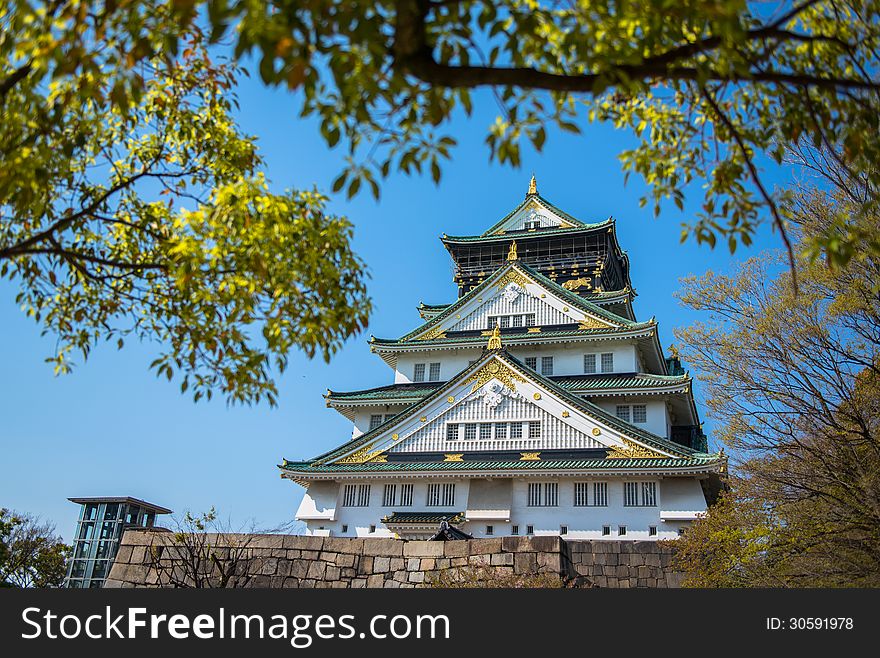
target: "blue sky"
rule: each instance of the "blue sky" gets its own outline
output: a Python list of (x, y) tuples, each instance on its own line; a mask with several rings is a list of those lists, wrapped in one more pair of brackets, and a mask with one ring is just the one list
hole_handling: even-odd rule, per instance
[[(533, 171), (543, 196), (584, 222), (615, 216), (621, 245), (629, 253), (638, 319), (658, 317), (663, 347), (672, 343), (672, 329), (696, 320), (672, 298), (682, 276), (726, 269), (736, 260), (778, 243), (765, 226), (752, 249), (738, 251), (734, 258), (726, 250), (679, 243), (680, 223), (699, 205), (700, 189), (692, 189), (683, 213), (670, 206), (657, 220), (637, 203), (645, 188), (634, 176), (625, 188), (616, 154), (634, 144), (630, 135), (602, 125), (588, 126), (580, 137), (551, 131), (542, 154), (525, 149), (521, 171), (489, 163), (484, 138), (495, 108), (479, 94), (476, 115), (452, 126), (459, 143), (438, 187), (427, 177), (393, 176), (384, 183), (379, 203), (364, 193), (350, 202), (334, 197), (330, 210), (347, 216), (355, 223), (355, 248), (370, 268), (374, 313), (367, 332), (350, 340), (329, 364), (296, 354), (280, 382), (279, 407), (227, 407), (221, 398), (195, 404), (174, 385), (156, 378), (147, 368), (159, 349), (154, 345), (101, 346), (70, 375), (56, 378), (43, 359), (53, 352), (53, 338), (39, 336), (39, 329), (14, 303), (16, 288), (0, 281), (0, 362), (4, 374), (0, 402), (0, 438), (3, 448), (0, 506), (34, 513), (56, 523), (62, 536), (71, 538), (78, 509), (67, 496), (128, 495), (143, 498), (182, 512), (206, 510), (213, 505), (236, 526), (252, 519), (261, 527), (273, 527), (292, 519), (303, 490), (279, 478), (276, 465), (283, 458), (307, 458), (333, 447), (350, 437), (351, 422), (323, 405), (325, 389), (350, 390), (392, 383), (393, 371), (365, 346), (370, 334), (396, 338), (418, 324), (417, 303), (445, 303), (455, 298), (451, 263), (438, 235), (480, 233), (521, 202)], [(286, 92), (265, 90), (257, 81), (245, 80), (240, 92), (240, 122), (245, 131), (257, 135), (269, 176), (276, 188), (317, 186), (326, 193), (342, 167), (344, 149), (328, 150), (313, 123), (299, 118), (296, 98)], [(777, 171), (767, 180), (781, 182)]]

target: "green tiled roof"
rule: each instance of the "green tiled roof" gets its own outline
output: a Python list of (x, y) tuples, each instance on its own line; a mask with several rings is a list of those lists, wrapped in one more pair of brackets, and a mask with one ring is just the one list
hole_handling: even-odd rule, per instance
[(451, 303), (441, 304), (428, 304), (420, 303), (418, 307), (419, 310), (436, 311), (441, 311), (451, 305)]
[(575, 394), (566, 390), (551, 380), (524, 366), (521, 362), (506, 351), (502, 351), (485, 355), (459, 373), (447, 383), (413, 404), (395, 417), (359, 436), (354, 438), (306, 463), (324, 462), (339, 457), (368, 443), (400, 419), (414, 414), (448, 387), (454, 385), (478, 370), (491, 358), (498, 358), (505, 362), (523, 375), (530, 378), (554, 392), (574, 407), (586, 414), (597, 418), (623, 434), (637, 439), (647, 445), (671, 454), (688, 456), (702, 454), (690, 448), (680, 445), (619, 419), (596, 405), (579, 397)]
[(593, 390), (612, 389), (622, 388), (627, 389), (660, 388), (679, 385), (687, 385), (690, 381), (690, 377), (686, 375), (673, 376), (644, 373), (636, 374), (600, 375), (583, 375), (555, 377), (551, 378), (559, 386), (569, 391), (585, 392)]
[(371, 400), (382, 401), (406, 399), (421, 399), (434, 391), (445, 382), (428, 382), (430, 383), (396, 384), (365, 390), (346, 392), (338, 392), (330, 391), (326, 397), (330, 400), (344, 401), (349, 400), (354, 401)]
[[(581, 394), (598, 390), (629, 389), (651, 389), (675, 386), (684, 386), (690, 383), (690, 377), (685, 375), (673, 376), (640, 373), (636, 374), (558, 376), (549, 378), (564, 390)], [(347, 392), (332, 392), (327, 396), (328, 400), (341, 402), (350, 401), (367, 401), (384, 402), (398, 400), (415, 400), (423, 398), (445, 385), (445, 382), (428, 382), (415, 384), (395, 384), (376, 388)]]
[(459, 523), (465, 520), (462, 512), (443, 512), (423, 511), (421, 512), (393, 512), (382, 519), (382, 523), (390, 523), (394, 524), (405, 523), (432, 524), (438, 524), (443, 521), (451, 523)]
[(587, 226), (593, 227), (607, 224), (609, 220), (589, 225), (577, 219), (553, 204), (536, 192), (527, 194), (524, 200), (515, 208), (481, 235), (485, 236), (494, 232), (510, 218), (527, 204), (534, 198), (542, 204), (548, 209), (556, 214), (560, 217), (580, 227)]
[(721, 459), (716, 455), (699, 454), (691, 457), (679, 458), (616, 459), (507, 461), (415, 462), (371, 462), (360, 464), (322, 464), (313, 466), (311, 462), (286, 462), (278, 467), (286, 471), (301, 473), (335, 473), (412, 472), (433, 471), (446, 472), (480, 470), (514, 470), (518, 471), (541, 470), (588, 470), (662, 468), (689, 468), (713, 465)]
[(504, 241), (508, 242), (512, 239), (525, 240), (550, 236), (585, 233), (603, 229), (612, 224), (611, 219), (592, 224), (583, 224), (573, 227), (556, 227), (531, 230), (513, 231), (501, 234), (487, 234), (476, 236), (457, 236), (443, 235), (440, 240), (444, 243), (478, 243)]
[[(630, 326), (624, 328), (590, 329), (576, 329), (545, 331), (537, 333), (518, 333), (514, 334), (502, 333), (501, 337), (503, 342), (520, 340), (539, 341), (545, 339), (565, 337), (577, 337), (613, 335), (635, 331), (652, 329), (656, 325), (652, 322), (644, 322), (642, 323), (634, 323)], [(479, 335), (475, 336), (451, 336), (444, 338), (437, 338), (426, 340), (418, 340), (371, 338), (370, 345), (375, 347), (390, 346), (412, 346), (423, 347), (462, 343), (485, 344), (487, 340), (486, 336)]]

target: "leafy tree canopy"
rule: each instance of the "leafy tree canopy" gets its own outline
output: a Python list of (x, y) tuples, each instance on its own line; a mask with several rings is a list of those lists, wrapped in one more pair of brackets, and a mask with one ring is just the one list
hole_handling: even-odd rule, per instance
[[(686, 185), (695, 182), (706, 189), (700, 212), (682, 233), (712, 245), (724, 238), (732, 252), (740, 242), (748, 246), (759, 223), (769, 217), (788, 245), (783, 192), (772, 189), (761, 180), (762, 155), (781, 164), (787, 146), (796, 143), (843, 149), (849, 176), (879, 177), (880, 145), (876, 139), (880, 114), (880, 84), (877, 79), (880, 38), (880, 3), (870, 1), (812, 0), (769, 2), (680, 0), (543, 2), (532, 0), (392, 0), (353, 2), (281, 0), (206, 0), (214, 37), (234, 32), (236, 54), (257, 53), (263, 81), (303, 90), (303, 114), (319, 116), (322, 133), (330, 145), (346, 140), (351, 160), (333, 187), (353, 195), (367, 183), (378, 196), (377, 180), (394, 171), (430, 170), (436, 181), (455, 141), (448, 125), (458, 109), (472, 113), (472, 89), (492, 88), (500, 113), (485, 138), (492, 158), (519, 166), (524, 140), (541, 150), (550, 124), (577, 134), (581, 117), (609, 122), (636, 135), (638, 146), (621, 154), (623, 170), (642, 175), (651, 188), (646, 199), (658, 214), (665, 198), (683, 208)], [(836, 264), (846, 263), (861, 235), (818, 234), (808, 247)]]
[(32, 516), (13, 513), (6, 509), (0, 509), (0, 587), (57, 587), (61, 585), (66, 574), (66, 562), (71, 550), (55, 532), (54, 525), (43, 522)]
[[(867, 244), (858, 244), (860, 256), (833, 270), (805, 259), (799, 264), (801, 280), (797, 295), (788, 276), (778, 275), (779, 257), (771, 255), (748, 260), (730, 275), (711, 273), (686, 280), (681, 299), (690, 308), (702, 312), (704, 320), (677, 333), (683, 358), (693, 365), (704, 385), (709, 412), (719, 423), (719, 437), (733, 449), (738, 477), (732, 481), (732, 493), (687, 532), (679, 547), (680, 566), (688, 572), (689, 583), (700, 586), (877, 586), (880, 582), (880, 328), (880, 260)], [(857, 231), (876, 234), (880, 213), (858, 214), (866, 189), (841, 185), (823, 193), (806, 187), (793, 191), (789, 213), (797, 219), (797, 239), (808, 242), (814, 234), (842, 234), (842, 217)], [(839, 168), (825, 167), (824, 176), (841, 181)], [(809, 161), (827, 160), (831, 155), (812, 154)]]
[(364, 327), (370, 310), (363, 263), (352, 253), (350, 222), (325, 211), (326, 198), (312, 190), (271, 193), (252, 137), (241, 133), (232, 118), (237, 66), (209, 56), (206, 38), (194, 23), (195, 2), (55, 1), (47, 3), (11, 0), (0, 7), (0, 275), (20, 284), (18, 303), (58, 340), (57, 352), (49, 358), (58, 373), (70, 370), (72, 353), (85, 357), (99, 340), (154, 339), (163, 347), (152, 368), (200, 398), (220, 390), (230, 402), (276, 401), (277, 389), (271, 375), (272, 367), (283, 371), (294, 347), (327, 359), (345, 339)]

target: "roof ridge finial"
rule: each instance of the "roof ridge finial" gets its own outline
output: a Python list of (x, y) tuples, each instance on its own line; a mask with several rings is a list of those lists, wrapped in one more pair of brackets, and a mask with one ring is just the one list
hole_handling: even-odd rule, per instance
[(537, 186), (536, 177), (533, 172), (530, 181), (527, 196), (532, 195), (537, 195)]
[(515, 239), (511, 244), (507, 257), (507, 261), (514, 261), (518, 260), (517, 247)]
[(501, 339), (500, 326), (496, 321), (496, 325), (492, 332), (487, 345), (487, 349), (491, 351), (498, 350), (502, 349), (502, 343)]

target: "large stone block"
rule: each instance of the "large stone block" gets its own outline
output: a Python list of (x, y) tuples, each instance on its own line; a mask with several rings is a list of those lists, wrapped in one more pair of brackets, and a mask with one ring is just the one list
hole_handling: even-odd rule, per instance
[(359, 554), (362, 552), (364, 539), (358, 538), (336, 537), (328, 537), (324, 539), (324, 550), (340, 553), (346, 553)]
[(468, 554), (468, 541), (462, 540), (453, 540), (455, 541), (439, 542), (433, 542), (441, 545), (443, 548), (443, 555), (450, 558), (459, 557), (466, 557)]
[(307, 577), (310, 562), (299, 559), (288, 561), (288, 575), (300, 579)]
[(444, 555), (444, 542), (436, 541), (410, 541), (403, 544), (403, 555), (409, 557), (440, 557)]
[(502, 538), (483, 538), (481, 539), (476, 539), (468, 540), (468, 550), (471, 555), (494, 554), (502, 551)]
[(349, 568), (354, 567), (357, 557), (356, 555), (344, 553), (337, 553), (335, 560), (335, 564), (340, 567), (345, 568)]
[(325, 579), (328, 581), (336, 581), (340, 579), (341, 571), (338, 567), (331, 565), (327, 565), (325, 573)]
[(517, 574), (532, 574), (537, 573), (537, 559), (535, 553), (517, 552), (519, 553), (515, 553), (514, 569)]
[(419, 570), (421, 566), (421, 562), (420, 558), (415, 557), (407, 558), (406, 567), (407, 570), (412, 571)]
[(271, 549), (279, 549), (283, 548), (283, 543), (284, 535), (272, 534), (262, 534), (258, 535), (251, 535), (246, 538), (242, 538), (242, 541), (247, 542), (247, 544), (250, 548)]
[(558, 553), (560, 550), (560, 545), (561, 539), (557, 536), (536, 536), (529, 538), (533, 549), (537, 552), (553, 552)]
[(378, 556), (374, 558), (374, 564), (373, 569), (374, 573), (384, 573), (390, 571), (390, 565), (391, 559), (388, 557)]
[(383, 574), (372, 574), (367, 577), (366, 583), (366, 587), (371, 588), (382, 588), (384, 584), (385, 579)]
[(560, 561), (560, 557), (558, 553), (549, 553), (543, 552), (536, 554), (538, 571), (542, 573), (559, 573), (561, 566)]
[(530, 551), (534, 550), (532, 547), (528, 537), (517, 536), (502, 537), (502, 550), (508, 552), (513, 552)]
[(307, 576), (308, 579), (320, 580), (324, 578), (326, 570), (326, 563), (318, 561), (312, 561), (309, 565)]
[(399, 540), (388, 538), (369, 538), (364, 539), (363, 554), (369, 556), (401, 556), (403, 553), (403, 543)]
[(414, 583), (419, 583), (424, 582), (425, 578), (425, 574), (419, 571), (415, 571), (408, 574), (408, 581)]

